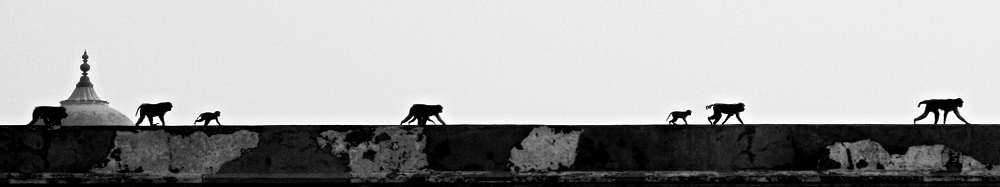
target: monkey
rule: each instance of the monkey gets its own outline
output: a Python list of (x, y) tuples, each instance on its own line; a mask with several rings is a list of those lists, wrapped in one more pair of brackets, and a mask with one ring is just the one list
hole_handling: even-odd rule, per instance
[(412, 122), (411, 118), (418, 121), (418, 126), (424, 126), (429, 119), (430, 116), (434, 115), (443, 126), (447, 124), (440, 118), (439, 114), (442, 112), (443, 108), (441, 105), (431, 105), (419, 104), (415, 104), (411, 106), (411, 107), (407, 116), (401, 121), (400, 125), (408, 122), (406, 121)]
[[(677, 123), (675, 123), (677, 119), (682, 119), (685, 123), (686, 126), (687, 124), (686, 117), (690, 115), (691, 115), (692, 111), (691, 110), (688, 110), (684, 111), (674, 111), (667, 115), (667, 121), (668, 119), (670, 124), (677, 125)], [(673, 120), (669, 120), (671, 119), (671, 116), (673, 116)]]
[(33, 111), (32, 115), (32, 119), (27, 125), (33, 125), (39, 120), (37, 119), (42, 119), (45, 126), (61, 126), (61, 120), (68, 116), (64, 107), (46, 106), (37, 106)]
[(739, 113), (745, 111), (745, 104), (741, 102), (740, 103), (734, 104), (715, 103), (706, 106), (706, 110), (714, 107), (714, 112), (712, 116), (708, 117), (708, 121), (713, 125), (715, 125), (721, 117), (721, 113), (727, 114), (726, 119), (721, 123), (723, 124), (728, 121), (728, 119), (734, 115), (734, 114), (741, 124), (743, 124), (742, 120)]
[(946, 120), (949, 112), (954, 111), (955, 115), (962, 121), (966, 123), (966, 125), (970, 125), (960, 114), (958, 108), (963, 107), (964, 101), (960, 98), (955, 99), (932, 99), (924, 100), (918, 103), (918, 109), (922, 105), (926, 105), (925, 110), (922, 114), (914, 119), (914, 125), (918, 121), (924, 119), (931, 111), (934, 115), (934, 124), (937, 124), (939, 114), (938, 110), (944, 110), (944, 117), (941, 124), (946, 124)]
[(137, 109), (137, 114), (141, 114), (138, 120), (135, 125), (138, 126), (143, 122), (143, 118), (148, 118), (149, 122), (151, 126), (157, 126), (153, 122), (153, 116), (159, 116), (160, 121), (164, 127), (166, 124), (164, 120), (164, 116), (167, 111), (171, 111), (173, 105), (169, 102), (161, 102), (155, 104), (145, 103), (141, 104)]
[(211, 122), (209, 121), (215, 120), (216, 123), (221, 126), (221, 125), (218, 118), (221, 114), (221, 112), (216, 110), (213, 114), (213, 112), (205, 112), (199, 115), (196, 119), (194, 123), (195, 125), (198, 122), (204, 121), (204, 126), (209, 126), (207, 125)]

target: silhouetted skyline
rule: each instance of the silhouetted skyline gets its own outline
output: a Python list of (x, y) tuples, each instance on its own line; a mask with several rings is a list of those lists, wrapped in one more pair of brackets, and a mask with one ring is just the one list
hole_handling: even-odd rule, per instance
[(24, 125), (35, 106), (56, 106), (70, 95), (79, 79), (80, 52), (89, 51), (90, 77), (96, 91), (113, 108), (129, 113), (142, 103), (171, 102), (175, 107), (165, 116), (168, 126), (185, 125), (204, 111), (225, 111), (227, 124), (396, 124), (414, 102), (444, 105), (449, 124), (663, 124), (670, 111), (692, 110), (691, 125), (703, 125), (712, 111), (699, 109), (710, 103), (749, 103), (744, 115), (746, 124), (829, 123), (877, 123), (908, 124), (925, 109), (914, 107), (919, 100), (941, 98), (964, 98), (961, 113), (975, 124), (1000, 124), (1000, 95), (993, 82), (1000, 79), (996, 61), (1000, 58), (999, 15), (1000, 1), (938, 1), (914, 3), (909, 1), (779, 1), (755, 2), (735, 1), (420, 1), (404, 2), (370, 1), (329, 2), (241, 1), (237, 3), (213, 1), (125, 2), (111, 1), (0, 1), (0, 55), (0, 87), (0, 125)]

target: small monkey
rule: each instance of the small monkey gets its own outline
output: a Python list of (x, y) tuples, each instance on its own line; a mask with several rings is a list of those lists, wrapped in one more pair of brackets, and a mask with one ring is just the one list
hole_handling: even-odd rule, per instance
[(205, 112), (199, 115), (194, 123), (195, 125), (198, 122), (204, 121), (204, 126), (208, 126), (209, 123), (214, 119), (216, 123), (221, 126), (220, 121), (219, 123), (218, 117), (221, 116), (221, 112), (217, 111), (213, 112)]
[[(678, 119), (682, 119), (685, 123), (686, 126), (687, 124), (686, 117), (690, 115), (691, 115), (692, 111), (691, 110), (688, 110), (684, 111), (674, 111), (669, 114), (668, 113), (667, 120), (669, 120), (669, 123), (673, 125), (677, 125), (676, 120)], [(673, 118), (671, 121), (671, 116), (673, 116)]]

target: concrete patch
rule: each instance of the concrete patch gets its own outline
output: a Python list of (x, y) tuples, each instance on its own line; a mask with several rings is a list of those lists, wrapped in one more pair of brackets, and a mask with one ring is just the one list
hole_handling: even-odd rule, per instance
[(95, 173), (137, 173), (160, 174), (174, 173), (197, 174), (208, 174), (215, 173), (223, 163), (240, 156), (243, 150), (256, 147), (258, 140), (257, 133), (241, 130), (231, 134), (220, 134), (209, 136), (200, 131), (186, 137), (181, 135), (172, 135), (162, 130), (156, 131), (141, 131), (137, 133), (126, 131), (118, 131), (115, 140), (115, 147), (108, 156), (108, 162), (102, 166), (90, 170)]
[(241, 130), (230, 134), (220, 134), (209, 136), (200, 131), (196, 132), (189, 136), (171, 136), (169, 140), (170, 144), (170, 171), (173, 173), (186, 173), (209, 174), (216, 173), (223, 164), (240, 156), (244, 150), (257, 147), (259, 134), (245, 130)]
[(888, 170), (911, 171), (961, 171), (984, 170), (987, 167), (971, 157), (963, 155), (957, 151), (947, 148), (943, 145), (926, 145), (909, 147), (906, 153), (901, 155), (897, 154), (889, 154), (879, 143), (868, 140), (863, 140), (856, 142), (841, 142), (828, 146), (830, 159), (839, 162), (841, 166), (839, 169), (844, 170)]
[(572, 131), (568, 133), (556, 133), (554, 129), (543, 126), (534, 129), (521, 143), (520, 148), (516, 147), (511, 150), (511, 156), (509, 160), (512, 164), (511, 171), (516, 172), (526, 172), (530, 171), (543, 172), (559, 170), (560, 166), (569, 167), (574, 163), (576, 156), (576, 151), (580, 135), (583, 131)]
[(137, 133), (126, 131), (117, 131), (115, 139), (115, 148), (112, 149), (108, 156), (109, 161), (102, 167), (92, 169), (91, 172), (98, 173), (168, 173), (169, 164), (169, 149), (168, 140), (170, 135), (162, 130), (157, 131), (141, 131)]
[(347, 132), (341, 132), (330, 130), (321, 133), (317, 140), (321, 148), (325, 149), (330, 148), (330, 153), (340, 157), (350, 158), (349, 166), (351, 175), (362, 179), (367, 178), (382, 180), (404, 180), (405, 176), (400, 176), (399, 172), (412, 172), (425, 170), (428, 164), (426, 155), (423, 151), (426, 142), (423, 137), (423, 128), (419, 127), (411, 128), (395, 126), (391, 127), (378, 127), (371, 131), (351, 130)]

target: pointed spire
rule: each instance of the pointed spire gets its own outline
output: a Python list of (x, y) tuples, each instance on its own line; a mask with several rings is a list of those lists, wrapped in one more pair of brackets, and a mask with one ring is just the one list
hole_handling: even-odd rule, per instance
[(87, 54), (86, 49), (82, 57), (83, 59), (84, 64), (81, 65), (80, 68), (83, 73), (84, 76), (88, 75), (87, 72), (88, 70), (89, 72), (90, 68), (89, 64), (87, 64), (89, 56)]
[(93, 84), (91, 83), (87, 73), (90, 69), (90, 65), (87, 64), (89, 57), (87, 54), (86, 49), (82, 57), (83, 59), (83, 64), (80, 65), (80, 70), (83, 71), (82, 75), (79, 82), (77, 83), (76, 88), (68, 99), (60, 102), (62, 105), (69, 104), (103, 104), (105, 105), (109, 103), (100, 99), (96, 94), (93, 88)]
[(83, 60), (83, 64), (80, 65), (80, 70), (83, 71), (82, 75), (78, 84), (77, 83), (77, 87), (92, 87), (93, 85), (90, 81), (87, 71), (91, 70), (90, 69), (90, 65), (88, 64), (87, 64), (89, 56), (87, 54), (86, 49), (83, 56), (82, 55)]

